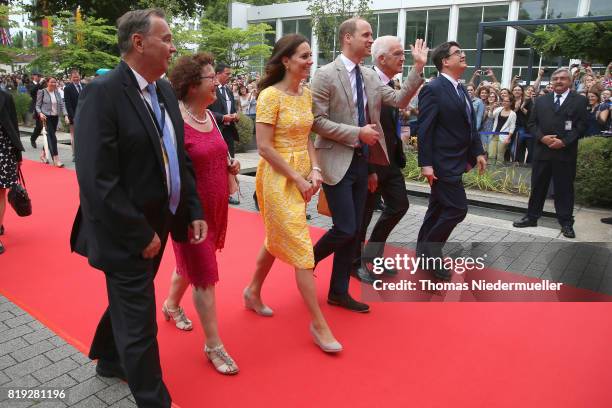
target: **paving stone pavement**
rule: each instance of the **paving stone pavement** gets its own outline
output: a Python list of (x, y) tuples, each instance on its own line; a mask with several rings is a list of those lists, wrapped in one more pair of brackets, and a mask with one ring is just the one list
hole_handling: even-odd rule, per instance
[[(0, 407), (14, 408), (23, 407), (136, 407), (127, 384), (115, 379), (101, 378), (95, 375), (95, 364), (84, 355), (31, 316), (4, 297), (0, 296), (0, 390), (10, 387), (36, 388), (41, 387), (65, 389), (68, 397), (60, 401), (9, 401), (0, 399)], [(469, 214), (465, 221), (458, 226), (449, 240), (465, 247), (475, 242), (491, 244), (482, 247), (492, 258), (495, 267), (514, 271), (518, 269), (528, 276), (544, 279), (552, 279), (581, 287), (612, 294), (612, 264), (610, 248), (593, 248), (589, 246), (567, 245), (567, 241), (557, 239), (558, 234), (539, 228), (530, 233), (504, 227), (505, 223), (493, 218)], [(391, 234), (389, 242), (409, 245), (415, 241), (427, 207), (412, 204), (407, 214)], [(237, 207), (249, 211), (257, 211), (252, 197), (254, 190), (254, 177), (241, 175), (241, 204)], [(331, 218), (317, 214), (315, 198), (307, 207), (311, 225), (327, 229), (331, 227)], [(67, 168), (73, 168), (69, 147), (60, 145), (59, 153)], [(24, 138), (24, 146), (27, 142), (25, 157), (36, 161), (38, 153), (29, 146), (29, 139)], [(551, 247), (562, 248), (563, 252), (555, 252), (554, 260), (549, 256)], [(375, 213), (370, 228), (375, 224), (380, 213)]]
[[(127, 384), (116, 379), (101, 378), (95, 375), (95, 364), (79, 351), (47, 328), (23, 310), (4, 297), (0, 295), (0, 391), (0, 407), (12, 408), (31, 407), (47, 408), (64, 407), (92, 407), (135, 408), (136, 406)], [(64, 390), (66, 398), (56, 400), (20, 401), (6, 399), (8, 388), (51, 389)]]

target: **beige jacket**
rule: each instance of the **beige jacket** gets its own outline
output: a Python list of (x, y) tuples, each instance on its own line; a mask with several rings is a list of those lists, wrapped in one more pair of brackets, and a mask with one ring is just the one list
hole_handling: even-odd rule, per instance
[[(353, 95), (347, 70), (339, 56), (336, 60), (320, 68), (315, 72), (312, 83), (312, 94), (314, 119), (313, 130), (316, 134), (315, 145), (324, 182), (330, 185), (335, 185), (344, 177), (351, 163), (354, 152), (354, 146), (358, 144), (360, 129), (355, 119), (356, 106), (353, 101)], [(380, 145), (370, 146), (370, 162), (383, 162), (390, 163), (380, 121), (381, 104), (404, 108), (408, 104), (419, 88), (424, 79), (413, 69), (408, 74), (400, 91), (395, 91), (385, 84), (381, 83), (377, 73), (372, 69), (360, 66), (367, 100), (367, 113), (372, 124), (376, 124), (381, 135)]]

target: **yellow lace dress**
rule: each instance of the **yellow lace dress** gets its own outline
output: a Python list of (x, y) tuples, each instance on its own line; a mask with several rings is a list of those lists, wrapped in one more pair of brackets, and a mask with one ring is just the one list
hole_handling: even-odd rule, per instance
[[(256, 179), (256, 192), (261, 214), (264, 221), (266, 237), (264, 245), (273, 256), (298, 268), (309, 269), (314, 267), (314, 259), (313, 248), (306, 220), (306, 204), (295, 183), (273, 169), (269, 163), (262, 158), (258, 165)], [(311, 170), (311, 164), (307, 148), (307, 144), (313, 121), (311, 92), (307, 88), (303, 88), (302, 95), (296, 96), (289, 95), (273, 87), (268, 87), (259, 94), (257, 102), (256, 122), (270, 124), (275, 127), (273, 141), (275, 149), (289, 165), (306, 178)]]

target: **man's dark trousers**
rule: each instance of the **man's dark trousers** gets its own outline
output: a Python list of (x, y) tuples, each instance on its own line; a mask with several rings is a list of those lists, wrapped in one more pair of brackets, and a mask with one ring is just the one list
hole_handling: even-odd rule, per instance
[(418, 235), (417, 256), (424, 254), (429, 257), (442, 257), (442, 248), (454, 229), (467, 216), (467, 199), (461, 179), (455, 180), (444, 180), (438, 179), (433, 182), (428, 208), (422, 225)]
[(315, 264), (334, 253), (333, 267), (329, 290), (330, 294), (342, 296), (348, 294), (350, 272), (356, 249), (359, 244), (358, 238), (364, 212), (367, 193), (367, 182), (368, 168), (367, 161), (364, 155), (357, 150), (345, 175), (336, 185), (323, 184), (323, 189), (325, 193), (332, 216), (333, 225), (331, 229), (318, 241), (314, 247)]
[(574, 224), (573, 214), (574, 200), (574, 182), (576, 174), (576, 163), (554, 160), (534, 160), (533, 164), (531, 181), (532, 185), (532, 191), (529, 201), (527, 215), (530, 219), (535, 220), (541, 217), (551, 178), (552, 178), (555, 197), (554, 201), (556, 214), (559, 222), (562, 226)]
[[(157, 338), (156, 307), (155, 300), (154, 281), (167, 239), (167, 235), (161, 238), (162, 246), (158, 255), (154, 259), (137, 261), (126, 270), (104, 271), (106, 280), (109, 305), (99, 321), (88, 358), (101, 359), (115, 363), (121, 363), (129, 380), (130, 389), (134, 395), (139, 406), (168, 408), (171, 404), (170, 395), (162, 380), (162, 373), (158, 358), (159, 352)], [(140, 373), (149, 373), (145, 377)]]
[[(161, 260), (166, 239), (163, 240), (159, 255), (148, 261), (143, 260), (141, 267), (131, 267), (127, 270), (119, 271), (104, 271), (109, 305), (99, 321), (89, 354), (90, 359), (103, 359), (114, 363), (122, 362), (132, 393), (136, 396), (139, 406), (154, 407), (170, 407), (170, 395), (162, 380), (162, 373), (158, 357), (157, 328), (154, 279)], [(146, 379), (154, 379), (153, 383), (145, 382)], [(144, 377), (142, 373), (150, 374)]]
[[(357, 248), (357, 259), (354, 260), (354, 264), (358, 266), (361, 256), (360, 245), (365, 241), (367, 230), (372, 218), (377, 202), (379, 194), (384, 198), (385, 207), (372, 230), (370, 237), (363, 254), (368, 259), (381, 256), (384, 250), (384, 245), (394, 227), (398, 224), (409, 208), (409, 203), (405, 184), (405, 180), (400, 168), (394, 162), (388, 166), (371, 165), (378, 177), (378, 187), (377, 191), (373, 193), (368, 191), (365, 208), (364, 218), (360, 228), (359, 241)], [(401, 144), (398, 148), (402, 148)]]
[(36, 142), (37, 139), (41, 133), (42, 132), (43, 124), (39, 117), (39, 114), (35, 111), (34, 110), (33, 116), (35, 120), (35, 126), (32, 133), (30, 138), (31, 142), (32, 143)]

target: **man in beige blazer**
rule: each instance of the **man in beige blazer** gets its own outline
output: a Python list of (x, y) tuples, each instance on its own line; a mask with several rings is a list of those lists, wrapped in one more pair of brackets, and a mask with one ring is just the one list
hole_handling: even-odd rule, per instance
[(428, 49), (422, 40), (418, 40), (411, 48), (414, 64), (401, 89), (396, 91), (381, 83), (376, 73), (372, 69), (359, 66), (363, 59), (370, 55), (373, 39), (371, 25), (362, 18), (352, 18), (340, 24), (338, 40), (342, 51), (336, 60), (316, 70), (312, 83), (314, 121), (313, 131), (317, 133), (315, 143), (324, 182), (323, 187), (332, 215), (333, 226), (314, 246), (315, 264), (330, 255), (335, 254), (327, 303), (358, 312), (369, 312), (369, 306), (353, 299), (348, 293), (349, 279), (352, 262), (358, 244), (358, 233), (363, 215), (368, 185), (368, 162), (385, 165), (389, 163), (385, 140), (381, 134), (380, 113), (382, 104), (405, 108), (423, 81), (422, 72), (427, 59)]

